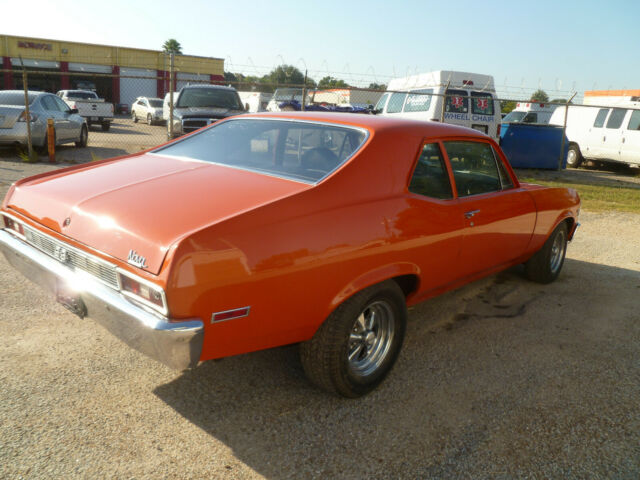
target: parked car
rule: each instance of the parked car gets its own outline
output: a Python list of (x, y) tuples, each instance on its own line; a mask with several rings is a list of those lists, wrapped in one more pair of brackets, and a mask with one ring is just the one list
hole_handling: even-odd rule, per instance
[(163, 122), (163, 100), (159, 98), (139, 97), (132, 103), (131, 113), (132, 119), (136, 124), (139, 119), (144, 119), (150, 126), (155, 122)]
[[(567, 165), (574, 168), (579, 167), (585, 159), (609, 163), (621, 163), (633, 166), (640, 166), (640, 102), (637, 108), (603, 108), (575, 105), (569, 106), (566, 127), (566, 136), (569, 141), (569, 148), (567, 156)], [(550, 120), (550, 124), (564, 126), (566, 107), (562, 106), (555, 110)]]
[(269, 93), (250, 91), (246, 91), (244, 92), (240, 91), (238, 93), (246, 111), (251, 113), (260, 112), (266, 111), (268, 103), (273, 96), (273, 94)]
[[(266, 106), (266, 111), (272, 112), (287, 111), (292, 111), (296, 109), (291, 105), (291, 102), (296, 102), (300, 105), (303, 101), (303, 88), (284, 87), (286, 88), (277, 88)], [(312, 101), (308, 90), (304, 94), (304, 102), (306, 106), (308, 104)]]
[(378, 101), (374, 109), (383, 115), (427, 121), (438, 121), (473, 128), (486, 134), (495, 139), (499, 138), (501, 118), (499, 101), (497, 100), (493, 77), (489, 75), (455, 71), (435, 71), (390, 80), (387, 90)]
[[(79, 147), (86, 147), (88, 139), (88, 129), (85, 119), (78, 114), (77, 109), (72, 109), (58, 97), (50, 93), (29, 91), (28, 95), (32, 142), (33, 145), (44, 149), (47, 145), (47, 121), (50, 117), (54, 120), (55, 140), (56, 145), (73, 142)], [(5, 90), (0, 92), (0, 145), (27, 145), (27, 118), (25, 106), (24, 90)]]
[(245, 113), (244, 107), (235, 88), (213, 85), (187, 85), (180, 90), (177, 101), (174, 97), (173, 122), (173, 128), (168, 128), (168, 137), (175, 137), (192, 132), (200, 128), (231, 116)]
[(202, 361), (300, 342), (301, 361), (307, 374), (318, 386), (351, 398), (366, 394), (382, 381), (398, 357), (405, 333), (408, 306), (522, 262), (528, 278), (545, 284), (556, 279), (562, 269), (567, 243), (576, 231), (580, 200), (575, 190), (519, 183), (496, 141), (473, 130), (442, 124), (371, 116), (296, 112), (288, 114), (253, 114), (234, 117), (148, 152), (76, 166), (20, 180), (10, 188), (0, 210), (0, 249), (15, 268), (56, 295), (58, 301), (80, 316), (90, 315), (131, 346), (177, 369), (193, 367)]
[(97, 92), (86, 90), (60, 90), (56, 95), (66, 102), (70, 108), (78, 110), (79, 114), (84, 117), (88, 125), (101, 125), (102, 131), (108, 131), (113, 120), (114, 116), (114, 108), (113, 104), (105, 102), (105, 100), (98, 97)]

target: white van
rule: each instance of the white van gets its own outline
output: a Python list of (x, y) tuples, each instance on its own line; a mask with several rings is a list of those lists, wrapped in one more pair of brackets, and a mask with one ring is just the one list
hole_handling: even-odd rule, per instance
[[(569, 149), (567, 159), (567, 165), (576, 169), (585, 159), (607, 162), (625, 163), (631, 165), (640, 165), (640, 104), (635, 108), (598, 107), (580, 106), (569, 106), (567, 120), (566, 135), (569, 141)], [(550, 120), (550, 124), (563, 126), (566, 106), (557, 107)]]
[(493, 76), (452, 71), (437, 71), (390, 80), (387, 89), (374, 108), (383, 115), (394, 116), (431, 121), (440, 121), (444, 116), (444, 122), (476, 129), (498, 139), (501, 120), (500, 105), (496, 95)]
[(549, 124), (552, 115), (558, 105), (533, 102), (518, 102), (513, 110), (502, 119), (502, 123), (521, 123), (544, 124)]
[(257, 92), (251, 91), (239, 91), (238, 93), (242, 102), (245, 107), (246, 111), (251, 113), (260, 112), (266, 111), (268, 103), (271, 99), (273, 95), (272, 93)]

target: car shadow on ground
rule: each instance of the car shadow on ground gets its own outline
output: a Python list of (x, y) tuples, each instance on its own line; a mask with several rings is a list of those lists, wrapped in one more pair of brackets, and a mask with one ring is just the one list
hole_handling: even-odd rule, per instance
[[(601, 412), (609, 410), (613, 397), (601, 395), (603, 386), (638, 373), (633, 358), (640, 356), (640, 329), (631, 319), (640, 286), (639, 272), (568, 259), (560, 279), (551, 285), (539, 285), (524, 280), (521, 267), (484, 279), (411, 308), (407, 335), (400, 359), (385, 382), (368, 396), (355, 400), (337, 398), (319, 391), (308, 383), (297, 357), (296, 345), (207, 362), (153, 391), (156, 395), (188, 420), (230, 447), (236, 458), (267, 478), (440, 478), (460, 476), (506, 478), (537, 472), (543, 476), (572, 478), (587, 472), (627, 471), (636, 439), (625, 438), (625, 426), (638, 410), (633, 388), (616, 393), (616, 412), (621, 418), (602, 420)], [(603, 429), (607, 436), (607, 450), (584, 440), (592, 429)], [(603, 287), (629, 292), (623, 297), (609, 298), (601, 293)], [(593, 293), (584, 297), (574, 295), (580, 288)], [(602, 357), (609, 360), (608, 369), (602, 365)]]

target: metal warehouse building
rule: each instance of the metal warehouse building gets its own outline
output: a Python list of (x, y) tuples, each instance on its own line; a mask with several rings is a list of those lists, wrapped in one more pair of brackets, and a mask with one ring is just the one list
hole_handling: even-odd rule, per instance
[[(103, 98), (116, 104), (131, 104), (137, 96), (162, 97), (169, 91), (169, 56), (160, 51), (24, 37), (0, 35), (0, 55), (2, 62), (1, 89), (22, 88), (22, 73), (21, 58), (27, 72), (29, 89), (56, 92), (62, 89), (93, 88)], [(191, 81), (208, 82), (224, 82), (224, 59), (175, 54), (174, 63), (176, 90)]]

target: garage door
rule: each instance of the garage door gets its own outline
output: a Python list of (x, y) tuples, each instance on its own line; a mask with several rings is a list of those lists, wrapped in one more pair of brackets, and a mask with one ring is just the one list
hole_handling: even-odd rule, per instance
[(120, 68), (120, 103), (131, 105), (136, 98), (140, 96), (152, 97), (157, 97), (157, 70), (127, 68)]

